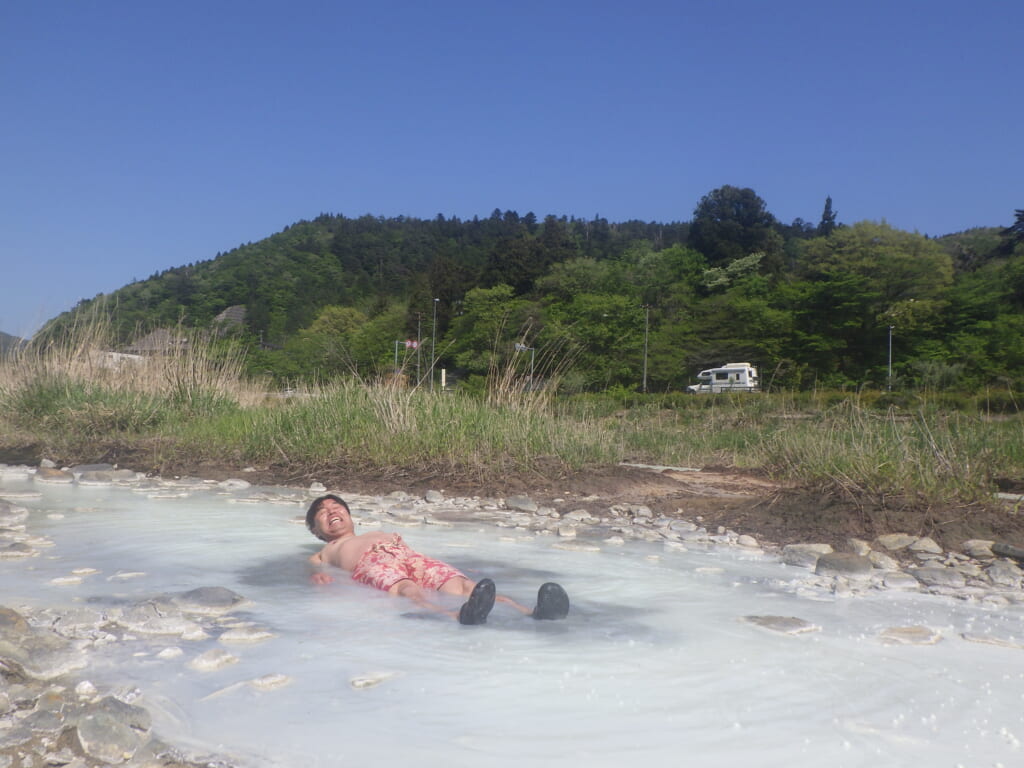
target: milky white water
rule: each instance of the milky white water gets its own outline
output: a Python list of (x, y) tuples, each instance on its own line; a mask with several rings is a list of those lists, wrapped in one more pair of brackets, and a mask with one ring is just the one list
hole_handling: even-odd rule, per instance
[[(539, 583), (556, 579), (570, 592), (574, 609), (565, 622), (535, 622), (498, 605), (485, 627), (467, 627), (419, 613), (411, 605), (342, 578), (325, 588), (310, 585), (304, 560), (318, 546), (299, 521), (307, 495), (293, 491), (294, 502), (248, 501), (255, 491), (190, 490), (185, 498), (157, 498), (130, 488), (47, 485), (17, 478), (0, 480), (0, 495), (30, 509), (29, 532), (55, 542), (37, 558), (0, 562), (0, 604), (11, 606), (109, 605), (204, 586), (225, 586), (254, 601), (240, 616), (275, 635), (261, 644), (220, 646), (215, 635), (203, 641), (145, 638), (96, 649), (83, 675), (98, 685), (136, 684), (156, 716), (160, 735), (171, 742), (225, 753), (254, 766), (389, 766), (411, 761), (424, 766), (808, 766), (1024, 766), (1024, 650), (966, 641), (962, 634), (1024, 640), (1024, 609), (1019, 604), (997, 609), (951, 598), (889, 591), (853, 598), (835, 597), (825, 589), (805, 589), (809, 570), (784, 567), (773, 557), (720, 547), (671, 551), (651, 543), (601, 544), (601, 552), (555, 550), (555, 538), (480, 523), (396, 528), (417, 549), (450, 561), (474, 577), (491, 576), (502, 592), (530, 603)], [(923, 625), (939, 630), (944, 638), (935, 645), (885, 645), (878, 636), (885, 627)], [(799, 636), (775, 633), (740, 620), (747, 615), (796, 616), (822, 628)], [(213, 647), (226, 647), (240, 662), (212, 672), (192, 671), (187, 662)], [(390, 528), (370, 499), (354, 504), (355, 517)], [(246, 683), (273, 673), (291, 677), (290, 685), (265, 692)], [(51, 583), (84, 567), (98, 570), (76, 585)], [(156, 656), (167, 645), (183, 649), (178, 658)], [(380, 680), (373, 687), (353, 688), (352, 679)]]

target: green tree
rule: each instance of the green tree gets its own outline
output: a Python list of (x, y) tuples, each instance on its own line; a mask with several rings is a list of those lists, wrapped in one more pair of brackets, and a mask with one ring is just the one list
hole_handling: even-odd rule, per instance
[(940, 245), (919, 234), (897, 230), (884, 223), (864, 222), (836, 229), (830, 236), (802, 242), (797, 281), (785, 291), (796, 319), (794, 345), (788, 356), (799, 361), (809, 361), (823, 376), (836, 376), (836, 381), (859, 382), (884, 380), (889, 325), (896, 325), (901, 329), (894, 337), (894, 353), (906, 360), (914, 356), (914, 348), (939, 326), (948, 303), (953, 274), (951, 257)]
[(762, 267), (769, 271), (781, 270), (783, 246), (782, 238), (775, 230), (777, 223), (774, 216), (768, 212), (764, 201), (750, 188), (739, 188), (726, 185), (704, 196), (696, 208), (690, 229), (690, 245), (705, 256), (711, 266), (720, 266), (755, 252), (765, 253)]
[(827, 237), (836, 229), (837, 225), (836, 221), (837, 217), (837, 213), (833, 211), (833, 205), (831, 197), (827, 195), (822, 216), (817, 228), (817, 234), (823, 237)]
[(454, 318), (441, 348), (446, 349), (446, 357), (452, 359), (458, 368), (471, 375), (487, 375), (492, 364), (499, 364), (511, 353), (514, 342), (520, 338), (524, 328), (528, 327), (532, 304), (524, 299), (517, 298), (511, 286), (500, 284), (491, 288), (475, 288), (466, 293), (462, 314)]

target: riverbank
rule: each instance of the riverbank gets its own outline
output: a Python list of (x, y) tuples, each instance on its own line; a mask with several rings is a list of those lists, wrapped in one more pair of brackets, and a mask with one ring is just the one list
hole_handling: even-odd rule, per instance
[[(617, 548), (631, 540), (661, 545), (666, 555), (723, 546), (754, 558), (779, 559), (791, 568), (792, 588), (816, 597), (844, 598), (877, 591), (922, 592), (978, 603), (990, 611), (1015, 610), (1024, 600), (1021, 568), (1008, 559), (994, 556), (991, 540), (965, 541), (953, 552), (927, 537), (898, 533), (865, 539), (849, 536), (834, 547), (817, 536), (787, 543), (758, 538), (749, 527), (727, 525), (779, 508), (787, 491), (765, 479), (733, 472), (633, 465), (529, 486), (526, 478), (508, 478), (499, 495), (495, 487), (466, 489), (434, 484), (439, 478), (401, 478), (326, 474), (289, 483), (271, 483), (272, 469), (196, 466), (181, 476), (152, 477), (124, 468), (100, 465), (64, 467), (4, 467), (0, 476), (16, 476), (42, 490), (49, 484), (116, 485), (167, 497), (195, 492), (248, 495), (270, 503), (287, 500), (298, 523), (307, 500), (329, 489), (346, 494), (369, 523), (406, 527), (462, 523), (488, 524), (546, 542), (567, 554)], [(5, 670), (0, 695), (0, 758), (9, 757), (8, 765), (25, 764), (26, 757), (52, 765), (190, 766), (233, 763), (229, 760), (185, 753), (162, 742), (153, 733), (140, 694), (129, 689), (105, 691), (75, 676), (91, 647), (154, 637), (155, 646), (145, 654), (161, 658), (179, 644), (245, 630), (247, 642), (257, 642), (261, 629), (231, 624), (230, 613), (247, 599), (216, 585), (178, 594), (164, 594), (123, 605), (82, 605), (71, 611), (50, 606), (21, 613), (8, 605), (0, 611), (0, 666)], [(0, 505), (12, 557), (38, 557), (46, 543), (27, 528), (28, 516), (14, 496)], [(815, 632), (814, 624), (799, 617), (762, 615), (747, 618), (765, 629), (786, 634)], [(941, 632), (929, 626), (886, 627), (886, 642), (934, 644)], [(208, 665), (225, 664), (228, 654), (219, 648), (192, 661)], [(1012, 639), (964, 633), (962, 640), (1015, 646)], [(288, 681), (271, 673), (249, 681), (252, 686), (273, 687)], [(255, 486), (286, 486), (259, 491)]]

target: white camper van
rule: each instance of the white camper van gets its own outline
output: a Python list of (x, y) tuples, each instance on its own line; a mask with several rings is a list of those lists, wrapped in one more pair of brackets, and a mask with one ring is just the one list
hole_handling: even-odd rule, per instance
[(722, 366), (701, 371), (697, 376), (701, 383), (688, 386), (687, 391), (694, 393), (743, 392), (759, 392), (759, 382), (757, 368), (746, 362), (740, 363), (727, 363)]

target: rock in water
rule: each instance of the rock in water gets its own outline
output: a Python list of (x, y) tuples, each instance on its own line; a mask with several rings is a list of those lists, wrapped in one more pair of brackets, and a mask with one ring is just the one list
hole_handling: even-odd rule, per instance
[(791, 617), (767, 615), (749, 615), (741, 618), (744, 621), (778, 633), (794, 635), (820, 631), (821, 627), (797, 617)]

